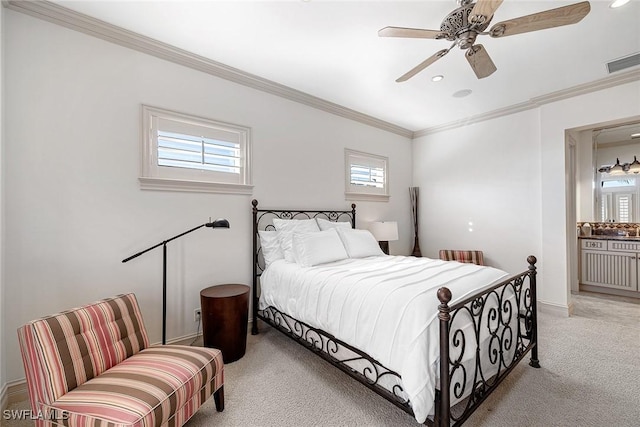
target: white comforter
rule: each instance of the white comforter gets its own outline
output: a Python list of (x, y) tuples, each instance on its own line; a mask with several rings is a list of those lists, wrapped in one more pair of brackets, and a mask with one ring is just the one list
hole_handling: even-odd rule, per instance
[(422, 258), (395, 256), (381, 256), (361, 259), (349, 259), (313, 267), (303, 267), (281, 260), (272, 263), (261, 275), (260, 309), (272, 306), (303, 322), (327, 332), (365, 352), (388, 368), (401, 375), (404, 389), (409, 397), (417, 421), (423, 423), (433, 411), (435, 385), (437, 380), (439, 331), (437, 319), (437, 290), (443, 286), (449, 287), (453, 296), (453, 303), (506, 277), (508, 273), (494, 268)]

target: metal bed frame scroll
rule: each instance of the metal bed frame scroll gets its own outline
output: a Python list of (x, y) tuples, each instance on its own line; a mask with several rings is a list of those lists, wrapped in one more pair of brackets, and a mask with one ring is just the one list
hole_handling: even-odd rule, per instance
[[(425, 424), (439, 427), (461, 425), (498, 386), (501, 382), (530, 351), (530, 366), (538, 368), (536, 292), (536, 256), (529, 256), (527, 270), (479, 292), (453, 305), (448, 305), (452, 298), (450, 290), (445, 287), (438, 289), (439, 353), (440, 366), (440, 383), (435, 392), (435, 413), (432, 419), (428, 418)], [(356, 207), (353, 203), (350, 210), (294, 210), (258, 209), (258, 200), (252, 200), (253, 222), (253, 270), (252, 335), (258, 334), (258, 318), (288, 336), (408, 413), (414, 415), (411, 405), (403, 389), (400, 375), (384, 366), (367, 354), (324, 331), (317, 329), (271, 307), (259, 311), (259, 279), (265, 267), (259, 242), (258, 230), (274, 230), (272, 218), (305, 219), (322, 218), (332, 221), (350, 221), (352, 229), (356, 227)], [(473, 328), (457, 326), (463, 321)]]

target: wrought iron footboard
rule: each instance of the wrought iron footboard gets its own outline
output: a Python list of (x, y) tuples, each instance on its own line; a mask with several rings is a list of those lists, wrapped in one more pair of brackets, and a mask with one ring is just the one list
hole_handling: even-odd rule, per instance
[(527, 260), (529, 264), (528, 270), (451, 306), (447, 305), (453, 296), (448, 288), (438, 289), (440, 333), (440, 382), (439, 398), (436, 404), (436, 422), (438, 426), (460, 425), (465, 421), (527, 353), (531, 351), (530, 365), (539, 369), (537, 346), (536, 274), (536, 256), (529, 256)]

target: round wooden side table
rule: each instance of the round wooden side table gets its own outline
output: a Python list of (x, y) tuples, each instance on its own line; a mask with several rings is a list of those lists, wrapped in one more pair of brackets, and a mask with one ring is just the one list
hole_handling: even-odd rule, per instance
[(225, 284), (205, 288), (200, 293), (204, 346), (221, 350), (224, 363), (230, 363), (239, 359), (245, 355), (248, 319), (248, 309), (250, 286), (238, 284)]

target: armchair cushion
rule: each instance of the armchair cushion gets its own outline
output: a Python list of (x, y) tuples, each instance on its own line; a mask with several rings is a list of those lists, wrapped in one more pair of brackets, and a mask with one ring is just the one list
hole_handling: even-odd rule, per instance
[(221, 351), (213, 352), (209, 349), (175, 345), (167, 345), (148, 348), (129, 358), (100, 375), (86, 382), (64, 395), (47, 407), (47, 413), (67, 414), (68, 426), (84, 426), (109, 425), (133, 427), (172, 425), (182, 425), (187, 419), (172, 419), (182, 413), (179, 409), (187, 406), (197, 408), (222, 386), (223, 380)]

